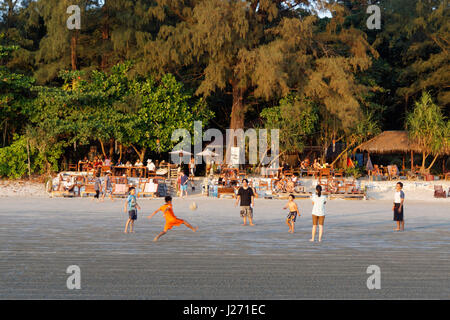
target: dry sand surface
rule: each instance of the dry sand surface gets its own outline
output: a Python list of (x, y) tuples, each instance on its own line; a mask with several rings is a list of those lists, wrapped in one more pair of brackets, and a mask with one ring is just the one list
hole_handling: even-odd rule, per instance
[[(405, 205), (406, 232), (393, 232), (391, 201), (356, 201), (334, 200), (328, 202), (324, 241), (320, 243), (309, 243), (312, 204), (307, 200), (298, 200), (302, 215), (297, 221), (295, 234), (288, 234), (284, 219), (287, 213), (281, 209), (286, 201), (258, 199), (255, 204), (255, 227), (241, 226), (238, 210), (231, 199), (211, 199), (200, 197), (174, 200), (175, 214), (200, 228), (197, 234), (183, 226), (175, 228), (156, 243), (151, 240), (163, 227), (163, 218), (159, 215), (150, 221), (143, 217), (163, 203), (161, 199), (139, 200), (144, 212), (139, 213), (135, 234), (123, 234), (123, 228), (127, 215), (122, 211), (123, 200), (101, 203), (79, 198), (68, 199), (24, 198), (0, 198), (0, 299), (39, 299), (43, 298), (86, 299), (363, 299), (450, 299), (450, 210), (447, 202), (429, 202), (407, 201)], [(366, 272), (368, 265), (378, 265), (381, 270), (381, 290), (369, 290), (365, 284), (369, 276)], [(81, 270), (81, 290), (68, 290), (66, 268), (70, 265), (78, 265)], [(190, 211), (188, 207), (194, 199), (198, 205), (198, 211)]]

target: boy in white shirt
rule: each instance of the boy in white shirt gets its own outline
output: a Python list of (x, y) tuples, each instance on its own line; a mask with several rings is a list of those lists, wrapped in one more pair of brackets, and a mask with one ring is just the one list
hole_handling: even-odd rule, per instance
[(393, 230), (395, 231), (403, 231), (404, 229), (404, 222), (403, 205), (405, 197), (403, 190), (402, 191), (403, 186), (402, 182), (398, 182), (396, 185), (396, 191), (394, 195), (394, 199), (393, 210), (394, 216), (393, 220), (397, 222), (397, 228)]

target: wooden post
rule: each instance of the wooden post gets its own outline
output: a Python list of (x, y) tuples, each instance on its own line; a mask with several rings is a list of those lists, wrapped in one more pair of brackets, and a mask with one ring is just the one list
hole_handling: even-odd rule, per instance
[(414, 164), (414, 158), (413, 160), (414, 154), (412, 150), (411, 152), (411, 175), (414, 171), (414, 168), (413, 170)]
[(29, 141), (27, 138), (27, 150), (28, 166), (28, 171), (29, 179), (31, 179), (31, 169), (30, 158), (30, 154)]

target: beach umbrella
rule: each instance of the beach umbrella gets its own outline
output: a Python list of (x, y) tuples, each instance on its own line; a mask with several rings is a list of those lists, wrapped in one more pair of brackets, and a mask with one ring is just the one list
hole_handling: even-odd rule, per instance
[[(179, 156), (180, 164), (180, 166), (182, 162), (182, 158), (185, 156), (189, 156), (193, 154), (189, 152), (184, 150), (175, 150), (168, 153), (170, 154), (177, 155)], [(173, 158), (172, 159), (173, 161)]]
[(200, 156), (215, 157), (220, 155), (216, 153), (211, 151), (212, 150), (206, 149), (201, 152), (196, 154), (196, 155)]
[(368, 159), (366, 165), (366, 170), (369, 171), (373, 171), (374, 169), (373, 165), (371, 161), (370, 156), (368, 156)]
[(177, 154), (181, 157), (185, 156), (186, 155), (191, 155), (193, 154), (189, 152), (184, 150), (177, 150), (169, 152), (171, 154)]

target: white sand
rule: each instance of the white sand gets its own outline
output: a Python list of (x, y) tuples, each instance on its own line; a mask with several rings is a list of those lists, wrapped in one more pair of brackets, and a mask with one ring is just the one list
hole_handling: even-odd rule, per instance
[[(297, 200), (303, 217), (297, 219), (295, 234), (288, 234), (284, 220), (287, 212), (281, 208), (287, 201), (256, 199), (255, 227), (243, 227), (233, 200), (198, 197), (174, 200), (175, 215), (199, 227), (199, 232), (195, 233), (183, 226), (174, 228), (157, 243), (152, 242), (153, 237), (161, 231), (164, 221), (160, 214), (149, 220), (144, 217), (163, 204), (161, 199), (138, 200), (142, 208), (138, 215), (135, 234), (124, 234), (123, 229), (127, 216), (123, 211), (124, 200), (100, 203), (78, 198), (16, 198), (0, 198), (0, 299), (39, 299), (43, 298), (68, 299), (299, 299), (448, 299), (450, 295), (450, 208), (445, 202), (408, 200), (405, 204), (406, 232), (393, 232), (392, 201), (354, 201), (332, 200), (327, 203), (324, 243), (309, 243), (312, 205), (309, 200)], [(81, 290), (68, 290), (66, 268), (70, 265), (78, 265), (81, 269)], [(378, 265), (381, 270), (381, 290), (368, 290), (366, 269), (369, 265)], [(194, 199), (198, 204), (198, 210), (192, 212), (188, 206)]]

